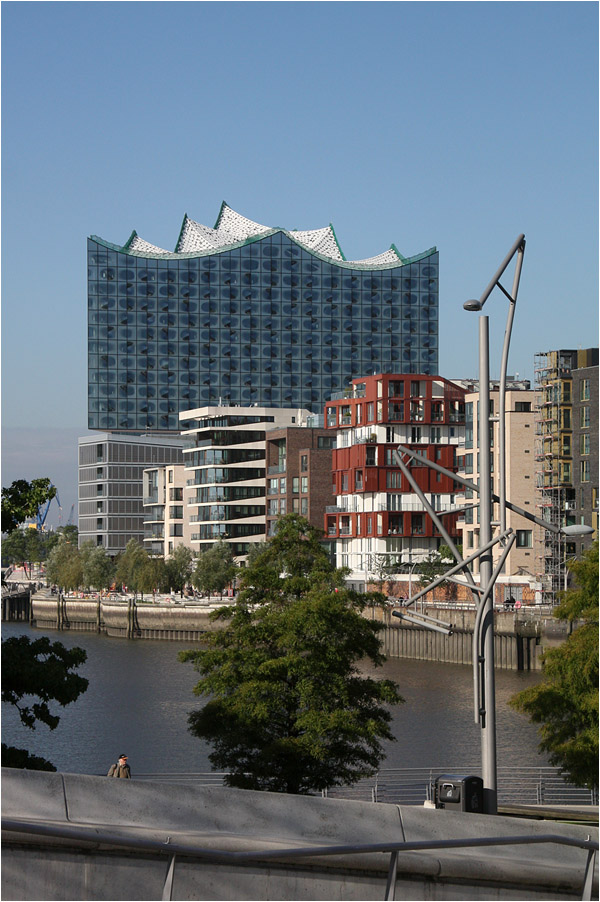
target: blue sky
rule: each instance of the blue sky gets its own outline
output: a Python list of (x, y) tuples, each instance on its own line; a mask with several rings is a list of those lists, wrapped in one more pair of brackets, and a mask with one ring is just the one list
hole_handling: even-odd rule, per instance
[[(436, 245), (440, 252), (440, 374), (449, 378), (477, 375), (477, 316), (462, 311), (463, 300), (481, 293), (520, 231), (526, 233), (527, 245), (508, 369), (533, 380), (534, 355), (541, 350), (598, 345), (598, 5), (594, 2), (246, 2), (6, 2), (2, 3), (2, 366), (3, 486), (20, 477), (50, 476), (60, 491), (64, 523), (76, 498), (76, 437), (87, 433), (85, 238), (92, 233), (122, 244), (133, 229), (153, 244), (173, 249), (184, 214), (212, 226), (223, 198), (238, 212), (266, 225), (310, 230), (332, 222), (348, 259), (371, 256), (394, 244), (408, 257)], [(490, 319), (492, 376), (498, 374), (507, 306), (498, 290), (485, 307)]]

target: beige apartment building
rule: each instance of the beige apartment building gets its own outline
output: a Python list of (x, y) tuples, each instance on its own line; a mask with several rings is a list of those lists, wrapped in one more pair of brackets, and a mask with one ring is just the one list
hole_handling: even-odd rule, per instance
[[(507, 383), (505, 430), (506, 462), (506, 498), (519, 507), (536, 515), (536, 485), (534, 393), (529, 387), (529, 383), (512, 381)], [(538, 571), (540, 532), (530, 520), (507, 509), (506, 526), (514, 530), (516, 539), (496, 585), (496, 601), (501, 602), (511, 597), (524, 603), (534, 603), (541, 600), (541, 575)], [(460, 476), (477, 483), (479, 479), (478, 387), (475, 382), (465, 396), (465, 410), (466, 426), (464, 446), (457, 449)], [(499, 404), (499, 393), (497, 385), (492, 383), (490, 394), (492, 492), (498, 496), (500, 491)], [(465, 512), (458, 525), (462, 533), (463, 557), (467, 557), (479, 546), (479, 508), (475, 506)], [(477, 498), (472, 490), (466, 489), (463, 495), (457, 495), (457, 504), (476, 504)], [(498, 532), (499, 504), (492, 505), (494, 534)], [(495, 545), (493, 553), (495, 563), (501, 554), (500, 545)], [(478, 561), (474, 561), (473, 570), (476, 579), (478, 572)]]

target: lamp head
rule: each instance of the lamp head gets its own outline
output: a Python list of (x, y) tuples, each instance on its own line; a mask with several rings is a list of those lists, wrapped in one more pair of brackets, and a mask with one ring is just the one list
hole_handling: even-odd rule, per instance
[(483, 305), (479, 300), (474, 299), (464, 302), (463, 307), (465, 310), (472, 311), (479, 311), (482, 309)]

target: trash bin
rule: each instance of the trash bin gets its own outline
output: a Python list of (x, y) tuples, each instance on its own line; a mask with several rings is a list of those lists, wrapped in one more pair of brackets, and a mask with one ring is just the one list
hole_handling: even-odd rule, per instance
[(483, 781), (480, 777), (469, 775), (444, 774), (436, 778), (435, 785), (435, 807), (452, 810), (483, 813)]

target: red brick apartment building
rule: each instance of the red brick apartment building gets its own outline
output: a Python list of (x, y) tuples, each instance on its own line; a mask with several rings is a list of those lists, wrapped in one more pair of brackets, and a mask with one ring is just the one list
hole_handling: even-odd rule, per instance
[[(403, 444), (454, 472), (457, 468), (457, 446), (464, 443), (465, 423), (464, 389), (438, 376), (408, 374), (396, 375), (383, 374), (354, 379), (344, 396), (327, 403), (325, 410), (325, 429), (337, 430), (337, 446), (332, 453), (333, 504), (327, 508), (324, 519), (326, 534), (336, 545), (336, 565), (351, 567), (350, 582), (361, 585), (374, 579), (383, 556), (399, 564), (399, 572), (408, 572), (443, 543), (418, 496), (395, 462), (392, 452)], [(417, 484), (436, 512), (454, 510), (457, 486), (452, 479), (424, 466), (409, 462), (409, 468)], [(457, 525), (457, 514), (447, 514), (443, 525), (458, 543), (461, 537)]]

